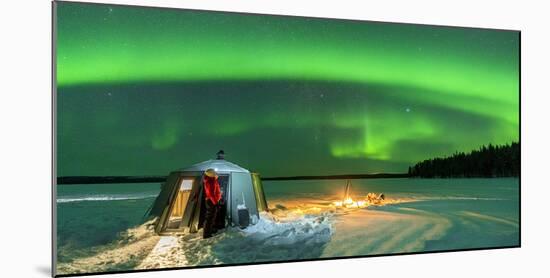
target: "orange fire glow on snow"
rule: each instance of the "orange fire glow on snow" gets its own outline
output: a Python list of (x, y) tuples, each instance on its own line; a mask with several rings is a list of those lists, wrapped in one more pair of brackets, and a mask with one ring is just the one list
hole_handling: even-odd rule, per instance
[(365, 207), (368, 205), (366, 201), (355, 201), (350, 197), (349, 197), (342, 201), (337, 201), (333, 203), (336, 207), (357, 208), (360, 208)]

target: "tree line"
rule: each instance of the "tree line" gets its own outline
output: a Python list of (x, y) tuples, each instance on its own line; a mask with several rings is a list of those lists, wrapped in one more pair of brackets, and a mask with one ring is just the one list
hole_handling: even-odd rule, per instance
[(416, 164), (408, 169), (408, 173), (411, 177), (434, 178), (459, 178), (482, 177), (518, 177), (520, 173), (520, 145), (517, 141), (510, 144), (502, 145), (484, 145), (477, 150), (474, 150), (469, 153), (457, 152), (448, 157), (441, 157), (425, 160)]

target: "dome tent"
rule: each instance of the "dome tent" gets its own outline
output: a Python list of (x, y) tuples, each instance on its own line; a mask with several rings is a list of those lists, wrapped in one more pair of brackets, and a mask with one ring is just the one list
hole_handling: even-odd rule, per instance
[(180, 170), (173, 171), (162, 185), (161, 190), (149, 212), (148, 219), (157, 218), (155, 231), (160, 234), (183, 232), (196, 232), (203, 226), (205, 209), (202, 180), (204, 172), (208, 169), (214, 169), (218, 175), (218, 180), (221, 188), (223, 205), (221, 210), (225, 210), (225, 225), (238, 226), (244, 226), (257, 223), (260, 211), (267, 211), (267, 204), (259, 175), (230, 162), (218, 157), (219, 159), (205, 161)]

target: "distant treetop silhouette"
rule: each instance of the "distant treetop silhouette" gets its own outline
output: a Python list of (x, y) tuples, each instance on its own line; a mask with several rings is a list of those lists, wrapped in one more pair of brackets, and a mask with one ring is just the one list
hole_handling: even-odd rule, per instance
[(408, 169), (409, 175), (413, 177), (432, 178), (458, 178), (481, 177), (518, 177), (520, 172), (520, 145), (517, 141), (510, 144), (493, 146), (492, 144), (484, 145), (477, 150), (474, 150), (469, 153), (457, 152), (450, 157), (436, 158), (425, 160), (416, 164)]

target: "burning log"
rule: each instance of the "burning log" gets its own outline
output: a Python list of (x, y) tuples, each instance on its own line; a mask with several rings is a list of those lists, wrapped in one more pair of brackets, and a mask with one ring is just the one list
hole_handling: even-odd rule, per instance
[(385, 199), (385, 195), (382, 193), (378, 194), (378, 195), (374, 193), (368, 193), (367, 196), (367, 200), (370, 204), (374, 204), (378, 205), (382, 203)]

